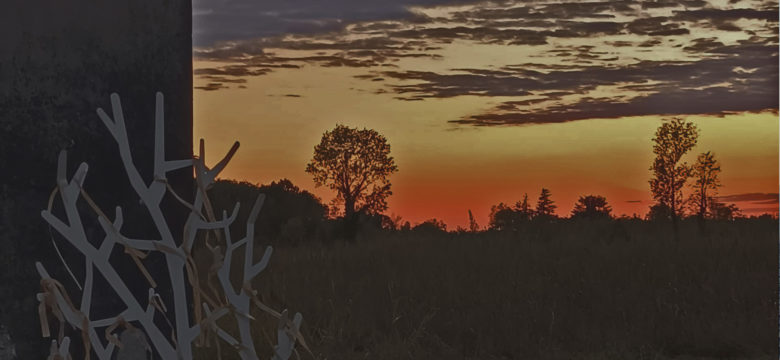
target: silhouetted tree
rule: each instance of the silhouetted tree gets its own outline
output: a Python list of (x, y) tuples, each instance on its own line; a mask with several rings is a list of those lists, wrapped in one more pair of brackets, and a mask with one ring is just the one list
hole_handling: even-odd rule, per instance
[[(523, 201), (517, 201), (514, 207), (511, 207), (503, 203), (500, 203), (491, 207), (491, 211), (489, 217), (489, 228), (497, 230), (517, 230), (522, 223), (529, 221), (535, 216), (535, 211), (529, 206), (527, 193), (524, 195)], [(553, 205), (551, 200), (548, 205), (551, 205), (553, 210), (556, 207)]]
[(665, 206), (669, 209), (676, 236), (678, 218), (682, 211), (682, 188), (691, 174), (691, 168), (685, 163), (680, 163), (681, 157), (696, 145), (698, 135), (697, 126), (680, 118), (674, 118), (663, 123), (657, 130), (653, 139), (654, 144), (653, 151), (656, 157), (650, 169), (653, 173), (653, 178), (649, 181), (652, 193), (657, 204)]
[(515, 210), (517, 211), (518, 215), (521, 220), (530, 220), (534, 216), (534, 212), (530, 205), (528, 201), (528, 197), (527, 192), (524, 196), (522, 201), (518, 201), (515, 206)]
[(671, 219), (671, 209), (667, 205), (658, 203), (651, 206), (650, 207), (649, 211), (645, 217), (647, 220), (654, 221), (658, 221), (665, 220), (667, 221)]
[[(237, 221), (245, 221), (251, 209), (248, 205), (261, 193), (266, 195), (264, 207), (267, 211), (261, 212), (255, 224), (257, 236), (266, 237), (270, 242), (275, 243), (279, 240), (286, 244), (295, 244), (303, 240), (316, 237), (317, 228), (321, 226), (326, 216), (326, 208), (315, 195), (300, 189), (287, 179), (282, 179), (270, 184), (260, 186), (243, 181), (225, 180), (219, 180), (215, 182), (208, 192), (216, 214), (221, 214), (222, 210), (231, 211), (235, 202), (241, 202)], [(237, 227), (234, 231), (236, 236), (242, 236), (245, 229)]]
[(469, 220), (469, 231), (472, 232), (478, 232), (479, 230), (479, 226), (472, 213), (470, 209), (468, 210)]
[(598, 195), (588, 195), (586, 196), (580, 196), (572, 211), (572, 218), (587, 218), (591, 219), (602, 218), (610, 218), (612, 209), (605, 197)]
[(392, 230), (401, 230), (403, 223), (403, 219), (400, 215), (394, 214), (391, 216), (387, 217), (388, 224), (383, 224), (383, 228), (389, 229)]
[(536, 217), (542, 219), (555, 217), (554, 212), (557, 207), (551, 199), (551, 191), (545, 188), (542, 188), (540, 195), (537, 201), (536, 209), (535, 211)]
[(342, 205), (347, 227), (354, 229), (355, 213), (380, 213), (387, 209), (386, 199), (392, 192), (388, 177), (397, 170), (394, 160), (390, 155), (390, 147), (385, 137), (374, 130), (367, 129), (359, 130), (338, 124), (333, 130), (324, 132), (320, 143), (314, 147), (314, 155), (306, 168), (306, 172), (312, 175), (316, 186), (326, 186), (338, 193), (331, 204), (335, 207)]
[(712, 218), (718, 220), (733, 220), (742, 216), (741, 210), (734, 204), (726, 204), (718, 202), (715, 198), (709, 198), (709, 211)]
[(719, 162), (715, 159), (713, 154), (709, 151), (698, 155), (697, 162), (693, 165), (692, 174), (695, 180), (691, 185), (693, 192), (689, 197), (689, 202), (694, 209), (702, 227), (703, 221), (707, 214), (710, 207), (710, 202), (717, 194), (717, 189), (721, 185), (718, 176), (721, 170)]
[(413, 227), (412, 230), (417, 231), (421, 231), (425, 232), (427, 231), (442, 232), (446, 232), (447, 225), (441, 220), (436, 219), (432, 218), (421, 223)]
[(489, 223), (488, 228), (496, 230), (503, 230), (514, 229), (516, 226), (516, 215), (514, 210), (502, 202), (497, 205), (491, 206), (491, 211), (489, 217)]

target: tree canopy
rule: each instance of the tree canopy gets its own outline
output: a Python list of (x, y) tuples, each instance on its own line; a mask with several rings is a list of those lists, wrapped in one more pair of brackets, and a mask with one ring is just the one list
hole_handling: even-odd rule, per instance
[[(293, 245), (316, 237), (317, 229), (321, 227), (326, 215), (326, 208), (315, 195), (300, 189), (287, 179), (282, 179), (267, 185), (256, 185), (245, 181), (223, 180), (217, 180), (209, 190), (212, 205), (217, 214), (224, 210), (230, 211), (237, 201), (241, 204), (237, 221), (245, 222), (251, 209), (250, 206), (261, 192), (266, 195), (263, 207), (265, 211), (261, 211), (255, 224), (256, 233), (267, 241), (276, 244), (288, 244)], [(236, 236), (243, 236), (245, 228), (239, 227), (233, 230)]]
[(374, 130), (350, 128), (344, 125), (338, 125), (333, 129), (324, 133), (320, 143), (314, 147), (314, 155), (306, 168), (306, 172), (312, 175), (316, 186), (325, 186), (338, 192), (332, 202), (333, 210), (343, 205), (343, 214), (345, 218), (352, 218), (355, 213), (377, 214), (387, 209), (387, 197), (392, 194), (389, 176), (398, 170), (393, 158), (390, 154), (390, 146), (385, 137)]
[(580, 196), (572, 211), (572, 218), (588, 218), (592, 219), (599, 218), (610, 218), (612, 209), (604, 196), (596, 195), (587, 195), (585, 196)]
[(719, 163), (711, 152), (708, 151), (699, 155), (696, 162), (692, 168), (692, 174), (694, 178), (694, 182), (690, 185), (693, 191), (689, 197), (689, 203), (694, 212), (700, 219), (704, 219), (708, 215), (708, 211), (711, 207), (710, 202), (717, 194), (717, 190), (720, 185), (719, 174), (721, 169)]
[(551, 199), (551, 194), (550, 189), (542, 188), (539, 198), (538, 198), (535, 212), (537, 218), (554, 217), (554, 212), (557, 207)]
[(657, 205), (661, 205), (668, 208), (672, 219), (675, 223), (682, 211), (683, 202), (682, 189), (686, 181), (691, 175), (691, 167), (684, 162), (680, 163), (682, 156), (693, 148), (697, 144), (698, 132), (696, 125), (679, 118), (673, 118), (663, 123), (657, 130), (653, 139), (653, 152), (656, 156), (650, 169), (653, 173), (653, 178), (649, 181), (652, 193)]

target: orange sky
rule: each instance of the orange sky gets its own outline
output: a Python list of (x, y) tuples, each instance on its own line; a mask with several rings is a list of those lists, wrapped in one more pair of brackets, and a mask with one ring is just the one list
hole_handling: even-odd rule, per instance
[[(664, 117), (679, 114), (734, 112), (723, 116), (683, 115), (700, 127), (699, 143), (686, 160), (692, 161), (699, 152), (713, 151), (722, 164), (720, 195), (778, 193), (778, 125), (777, 106), (777, 21), (758, 20), (762, 14), (729, 12), (728, 3), (712, 1), (723, 9), (717, 22), (726, 18), (734, 26), (715, 29), (700, 20), (682, 21), (702, 14), (655, 8), (592, 15), (609, 15), (615, 24), (595, 24), (593, 19), (569, 19), (566, 27), (588, 29), (621, 28), (608, 34), (549, 36), (543, 44), (531, 39), (543, 32), (533, 24), (522, 24), (516, 33), (530, 39), (505, 40), (508, 21), (497, 19), (502, 9), (477, 6), (414, 8), (415, 13), (433, 20), (423, 24), (400, 21), (355, 23), (333, 33), (258, 38), (195, 49), (194, 139), (205, 138), (211, 160), (228, 149), (233, 140), (242, 142), (238, 153), (222, 176), (263, 184), (285, 177), (328, 202), (335, 194), (315, 186), (304, 170), (323, 132), (338, 124), (375, 129), (387, 138), (400, 171), (392, 176), (393, 191), (386, 214), (396, 214), (413, 223), (436, 217), (452, 227), (466, 225), (468, 208), (484, 226), (491, 206), (500, 202), (514, 204), (526, 192), (534, 204), (542, 186), (550, 189), (560, 214), (567, 215), (579, 195), (604, 194), (617, 214), (645, 214), (651, 202), (649, 184), (653, 133)], [(778, 210), (776, 201), (769, 204), (737, 202), (748, 214)], [(647, 20), (678, 16), (686, 31), (676, 31), (671, 24)], [(470, 29), (451, 30), (472, 13), (485, 17), (469, 20)], [(758, 43), (767, 45), (768, 52), (754, 53)], [(747, 113), (736, 109), (767, 109), (771, 111)], [(396, 40), (408, 34), (418, 40)], [(533, 11), (553, 11), (542, 6)]]

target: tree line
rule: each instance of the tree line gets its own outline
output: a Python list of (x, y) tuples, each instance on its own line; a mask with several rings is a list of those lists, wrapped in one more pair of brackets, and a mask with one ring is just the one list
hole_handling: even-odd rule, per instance
[[(670, 220), (676, 229), (679, 218), (694, 217), (703, 225), (705, 219), (730, 220), (743, 216), (735, 204), (725, 204), (717, 200), (718, 189), (721, 185), (720, 179), (721, 165), (711, 151), (702, 152), (691, 165), (682, 160), (683, 156), (693, 149), (697, 144), (699, 132), (695, 124), (680, 118), (666, 119), (656, 131), (653, 140), (653, 152), (656, 156), (650, 168), (653, 177), (649, 180), (651, 193), (655, 202), (650, 207), (645, 220)], [(550, 198), (550, 190), (543, 188), (535, 208), (529, 207), (527, 194), (512, 207), (502, 203), (491, 207), (489, 229), (499, 229), (514, 228), (519, 223), (532, 220), (548, 220), (558, 218), (554, 213), (555, 206)], [(603, 195), (584, 195), (579, 197), (571, 212), (570, 219), (605, 219), (612, 218), (611, 207)], [(690, 190), (688, 196), (684, 197), (683, 190), (687, 186)]]
[[(341, 124), (324, 133), (305, 169), (318, 187), (326, 187), (334, 191), (334, 197), (327, 206), (319, 198), (284, 179), (263, 186), (242, 182), (219, 180), (212, 190), (217, 207), (261, 193), (266, 193), (266, 210), (258, 219), (259, 234), (265, 234), (272, 243), (276, 240), (294, 244), (308, 238), (328, 239), (335, 237), (354, 239), (357, 233), (366, 229), (429, 231), (447, 231), (447, 224), (435, 217), (413, 226), (399, 216), (391, 217), (384, 214), (388, 207), (387, 199), (392, 193), (391, 175), (399, 170), (390, 152), (390, 145), (385, 137), (374, 130), (351, 128)], [(734, 204), (724, 204), (717, 200), (721, 168), (720, 163), (711, 151), (702, 152), (691, 165), (681, 159), (696, 146), (699, 134), (696, 125), (680, 118), (671, 118), (663, 122), (652, 139), (655, 157), (649, 169), (652, 174), (649, 184), (654, 201), (644, 219), (653, 221), (668, 220), (676, 227), (679, 219), (694, 217), (703, 225), (705, 219), (732, 220), (742, 215)], [(556, 214), (558, 207), (549, 188), (542, 188), (533, 206), (527, 193), (512, 205), (503, 203), (491, 206), (488, 224), (482, 228), (468, 209), (468, 228), (456, 227), (456, 231), (506, 230), (516, 229), (524, 223), (558, 221), (562, 219), (579, 220), (607, 220), (616, 218), (605, 196), (596, 194), (580, 195), (567, 217)], [(686, 187), (688, 195), (682, 193)]]

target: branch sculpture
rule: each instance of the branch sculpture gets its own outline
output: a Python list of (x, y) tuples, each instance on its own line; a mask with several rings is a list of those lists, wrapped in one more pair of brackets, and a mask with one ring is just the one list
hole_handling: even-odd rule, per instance
[[(260, 303), (250, 282), (267, 267), (273, 249), (268, 246), (259, 262), (254, 262), (254, 225), (264, 200), (262, 193), (254, 203), (246, 225), (246, 236), (234, 243), (229, 228), (236, 219), (239, 207), (237, 202), (230, 215), (224, 211), (220, 220), (215, 219), (206, 191), (236, 152), (239, 144), (235, 143), (223, 159), (212, 168), (206, 167), (204, 143), (201, 139), (199, 157), (185, 160), (166, 160), (164, 149), (163, 95), (158, 92), (156, 98), (153, 181), (146, 185), (134, 164), (119, 96), (111, 94), (112, 117), (99, 108), (97, 114), (118, 144), (121, 160), (131, 185), (148, 211), (159, 234), (160, 239), (131, 239), (121, 233), (124, 222), (121, 208), (116, 206), (112, 220), (96, 205), (82, 187), (88, 170), (87, 164), (83, 162), (69, 180), (66, 173), (66, 153), (61, 151), (58, 161), (56, 190), (61, 198), (66, 218), (60, 219), (49, 209), (42, 211), (42, 217), (84, 256), (86, 267), (78, 306), (73, 303), (61, 283), (51, 278), (43, 264), (37, 262), (36, 267), (41, 277), (42, 292), (37, 295), (43, 336), (51, 337), (47, 313), (51, 313), (59, 322), (59, 337), (52, 342), (50, 359), (67, 358), (70, 341), (63, 333), (65, 323), (81, 331), (86, 359), (94, 352), (100, 360), (110, 360), (115, 351), (121, 359), (130, 351), (153, 352), (163, 359), (193, 359), (193, 345), (202, 346), (207, 335), (215, 334), (237, 351), (241, 359), (258, 359), (250, 327), (250, 306), (254, 305), (279, 319), (276, 344), (272, 360), (287, 360), (295, 350), (296, 341), (307, 348), (299, 331), (302, 316), (297, 312), (291, 321), (285, 309), (281, 314)], [(113, 248), (122, 246), (150, 285), (145, 303), (139, 301), (122, 279), (129, 274), (120, 274), (109, 261)], [(124, 305), (124, 310), (114, 316), (97, 319), (91, 316), (95, 271), (104, 278)], [(214, 257), (210, 274), (218, 279), (221, 290), (211, 287), (214, 297), (201, 290), (199, 276), (192, 255), (199, 231), (205, 231), (206, 236), (201, 245), (209, 249)], [(160, 206), (166, 191), (190, 210), (181, 241), (175, 240)], [(166, 174), (183, 168), (194, 168), (198, 190), (192, 203), (186, 203), (168, 184)], [(92, 208), (105, 235), (97, 247), (89, 241), (76, 204), (81, 198)], [(156, 290), (155, 276), (168, 275), (172, 288), (174, 324), (170, 323), (164, 303)], [(162, 252), (167, 266), (167, 274), (149, 274), (142, 262), (149, 252)], [(242, 245), (244, 249), (241, 289), (237, 289), (231, 284), (230, 271), (235, 254)], [(236, 320), (238, 336), (221, 328), (217, 321), (230, 314)], [(161, 313), (171, 329), (170, 335), (154, 322), (156, 313)], [(190, 284), (193, 307), (188, 306), (187, 282)], [(216, 238), (216, 245), (209, 244), (211, 234)], [(101, 340), (98, 329), (103, 329), (105, 341)], [(114, 333), (119, 328), (124, 329), (118, 338)], [(132, 346), (121, 346), (132, 341)]]

